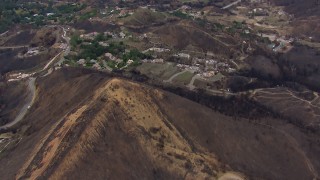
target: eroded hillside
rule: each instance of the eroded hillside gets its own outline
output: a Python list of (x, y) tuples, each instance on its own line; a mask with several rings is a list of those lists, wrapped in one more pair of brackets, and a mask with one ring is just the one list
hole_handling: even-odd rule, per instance
[[(173, 94), (148, 86), (117, 78), (109, 78), (103, 74), (71, 69), (62, 69), (53, 73), (50, 77), (39, 80), (37, 86), (38, 96), (32, 111), (21, 124), (22, 127), (29, 127), (16, 145), (10, 148), (0, 160), (0, 174), (2, 178), (21, 179), (129, 179), (178, 179), (182, 178), (191, 179), (212, 179), (234, 177), (238, 179), (251, 178), (273, 179), (275, 178), (310, 179), (318, 177), (319, 165), (317, 149), (319, 149), (314, 137), (303, 133), (293, 126), (281, 124), (275, 119), (266, 117), (256, 121), (225, 116), (208, 108)], [(48, 88), (60, 79), (58, 88)], [(52, 98), (44, 94), (53, 94)], [(67, 90), (68, 94), (60, 95)], [(64, 104), (60, 107), (57, 103)], [(45, 107), (50, 106), (50, 111)], [(71, 93), (77, 89), (77, 93)], [(87, 93), (84, 99), (83, 93)]]

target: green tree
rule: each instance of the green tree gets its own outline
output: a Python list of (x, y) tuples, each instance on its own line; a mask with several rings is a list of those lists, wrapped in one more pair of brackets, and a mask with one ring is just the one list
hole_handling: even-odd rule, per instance
[(72, 37), (71, 35), (70, 43), (72, 47), (75, 47), (81, 43), (82, 43), (82, 41), (79, 35), (73, 35)]

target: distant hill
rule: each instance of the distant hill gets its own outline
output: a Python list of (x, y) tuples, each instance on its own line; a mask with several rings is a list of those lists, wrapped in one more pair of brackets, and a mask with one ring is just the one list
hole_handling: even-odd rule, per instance
[(271, 0), (274, 4), (282, 6), (285, 6), (285, 11), (289, 13), (294, 15), (295, 18), (291, 24), (295, 27), (293, 31), (294, 35), (298, 37), (302, 36), (311, 37), (316, 41), (320, 41), (320, 0)]
[(290, 13), (295, 15), (297, 17), (317, 16), (320, 15), (320, 1), (318, 0), (271, 0), (274, 4), (282, 6), (286, 6), (286, 11)]
[(119, 20), (121, 24), (122, 22), (125, 26), (132, 27), (140, 27), (149, 26), (155, 24), (164, 23), (166, 22), (168, 18), (166, 14), (165, 13), (150, 11), (152, 10), (148, 9), (139, 8), (131, 15), (127, 17), (125, 17)]

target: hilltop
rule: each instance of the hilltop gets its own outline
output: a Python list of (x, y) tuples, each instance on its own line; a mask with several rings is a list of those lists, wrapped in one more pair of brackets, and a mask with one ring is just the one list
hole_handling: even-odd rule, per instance
[[(262, 117), (261, 122), (269, 122), (269, 125), (254, 123), (244, 118), (235, 118), (224, 115), (208, 108), (168, 92), (148, 86), (122, 79), (109, 77), (104, 74), (72, 69), (63, 69), (53, 73), (50, 77), (42, 79), (37, 82), (37, 97), (31, 111), (19, 125), (28, 129), (20, 137), (16, 137), (19, 141), (10, 145), (10, 151), (5, 151), (7, 155), (0, 160), (0, 173), (3, 178), (47, 178), (62, 179), (60, 178), (83, 179), (94, 178), (103, 179), (107, 178), (134, 179), (149, 178), (147, 179), (208, 178), (213, 179), (226, 176), (236, 176), (239, 180), (247, 177), (272, 179), (277, 178), (290, 178), (311, 179), (318, 168), (318, 154), (311, 149), (300, 146), (306, 141), (310, 142), (314, 141), (293, 126), (283, 126), (271, 117)], [(60, 79), (59, 86), (55, 85), (56, 79)], [(291, 129), (288, 133), (283, 129)], [(59, 92), (69, 93), (63, 95)]]

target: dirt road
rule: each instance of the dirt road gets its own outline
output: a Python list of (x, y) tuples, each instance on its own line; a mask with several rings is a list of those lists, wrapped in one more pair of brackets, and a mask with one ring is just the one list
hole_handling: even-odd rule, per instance
[(32, 73), (28, 74), (27, 74), (24, 76), (20, 75), (12, 79), (7, 80), (10, 81), (8, 82), (13, 81), (21, 80), (25, 78), (30, 77), (28, 84), (29, 95), (27, 98), (27, 102), (22, 108), (13, 121), (5, 125), (0, 127), (0, 130), (3, 129), (9, 128), (13, 126), (22, 120), (27, 113), (28, 111), (31, 107), (36, 96), (36, 90), (35, 83), (36, 77), (31, 77), (35, 74), (48, 70), (47, 74), (46, 75), (50, 74), (53, 71), (51, 70), (53, 69), (49, 68), (56, 59), (62, 54), (67, 55), (70, 51), (70, 47), (69, 43), (70, 37), (69, 39), (66, 35), (66, 30), (64, 27), (60, 27), (62, 28), (64, 33), (63, 32), (62, 38), (65, 39), (65, 40), (67, 44), (67, 48), (59, 53), (54, 57), (41, 69)]
[(0, 47), (0, 50), (13, 49), (27, 48), (29, 46), (25, 45), (20, 45), (22, 46), (6, 46)]
[(22, 107), (20, 111), (16, 117), (13, 121), (5, 125), (0, 127), (0, 130), (3, 129), (9, 128), (13, 126), (22, 120), (27, 113), (30, 108), (32, 105), (34, 101), (36, 94), (36, 89), (35, 82), (36, 78), (32, 77), (29, 80), (28, 85), (29, 95), (28, 95), (26, 104)]
[(188, 71), (189, 70), (184, 70), (182, 71), (177, 73), (172, 76), (167, 80), (163, 80), (165, 81), (163, 82), (172, 83), (172, 80), (178, 76)]

